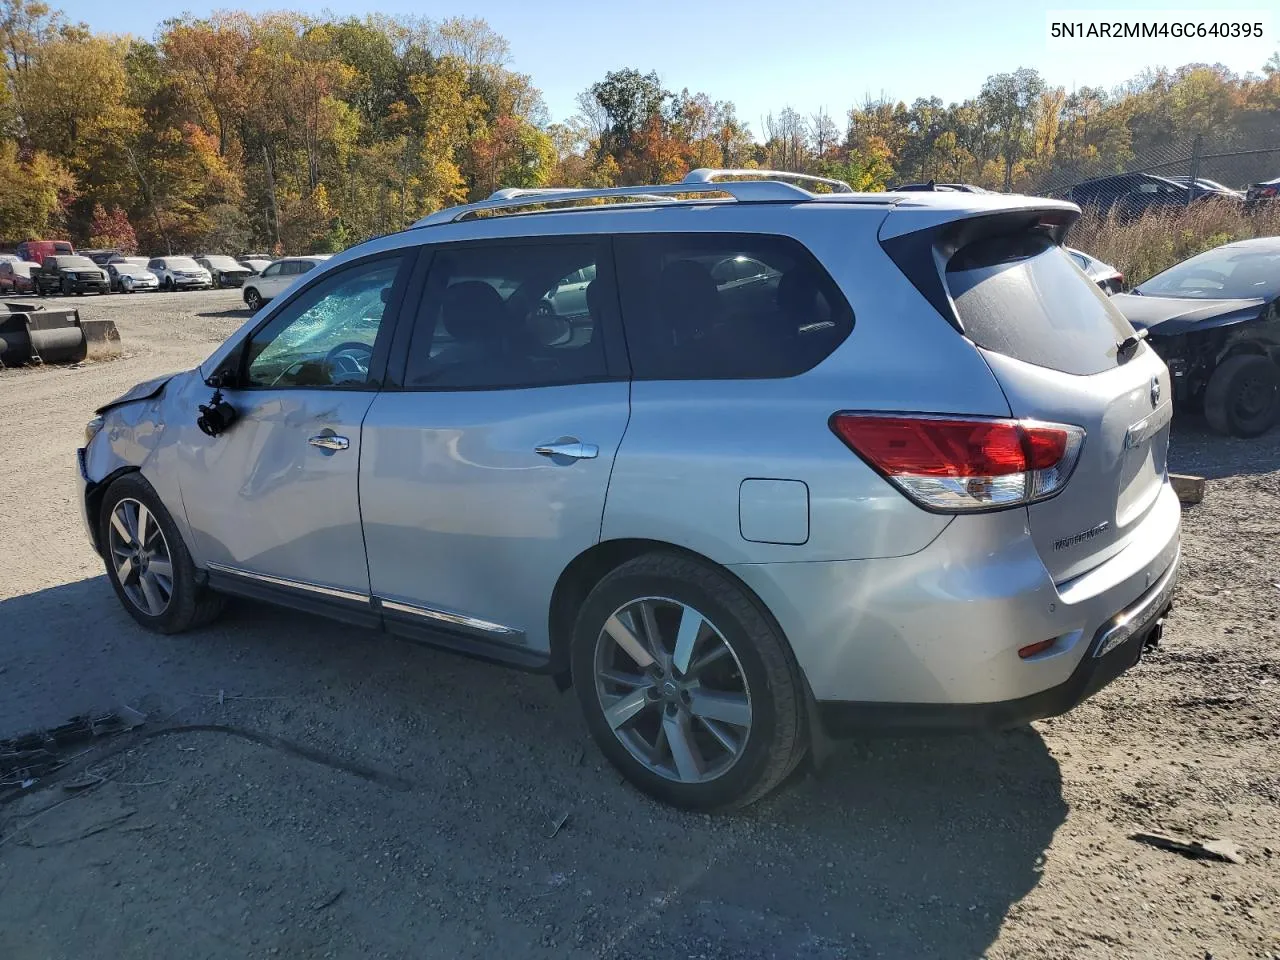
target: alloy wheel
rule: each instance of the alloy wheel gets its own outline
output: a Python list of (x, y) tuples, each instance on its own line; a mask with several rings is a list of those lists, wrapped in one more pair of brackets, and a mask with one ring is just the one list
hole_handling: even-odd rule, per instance
[(157, 520), (145, 505), (133, 498), (124, 498), (117, 503), (111, 512), (109, 538), (110, 559), (122, 592), (138, 610), (152, 617), (161, 616), (169, 606), (173, 592), (173, 565), (168, 543)]
[(687, 604), (669, 598), (649, 597), (630, 601), (608, 618), (597, 639), (594, 662), (596, 693), (607, 724), (629, 753), (648, 770), (677, 783), (701, 783), (719, 778), (743, 755), (752, 729), (752, 704), (741, 663), (728, 640), (705, 615)]

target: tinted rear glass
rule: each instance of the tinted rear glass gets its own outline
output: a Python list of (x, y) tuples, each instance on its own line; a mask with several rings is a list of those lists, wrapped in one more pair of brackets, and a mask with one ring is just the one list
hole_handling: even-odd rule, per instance
[(621, 236), (615, 242), (623, 316), (634, 377), (641, 380), (786, 378), (805, 372), (830, 355), (850, 333), (854, 324), (852, 311), (834, 282), (803, 245), (790, 238), (764, 235), (707, 233)]
[(1040, 236), (1023, 236), (984, 240), (960, 251), (947, 266), (947, 282), (965, 333), (978, 346), (1033, 364), (1077, 375), (1092, 375), (1116, 366), (1118, 344), (1133, 333), (1132, 327), (1097, 286), (1081, 275), (1065, 251)]

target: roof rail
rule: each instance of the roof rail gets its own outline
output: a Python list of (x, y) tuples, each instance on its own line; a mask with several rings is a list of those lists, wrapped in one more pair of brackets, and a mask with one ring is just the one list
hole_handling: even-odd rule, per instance
[(703, 200), (720, 200), (725, 194), (736, 202), (796, 202), (814, 199), (814, 195), (798, 187), (775, 180), (717, 182), (691, 181), (671, 184), (579, 189), (571, 188), (506, 188), (496, 191), (488, 200), (445, 208), (414, 223), (413, 228), (450, 223), (488, 213), (518, 213), (524, 208), (550, 204), (565, 204), (552, 210), (580, 209), (574, 205), (587, 200), (606, 199), (630, 200), (636, 204), (665, 203), (693, 197), (699, 194), (709, 194)]
[(831, 188), (833, 192), (844, 193), (854, 193), (854, 189), (846, 182), (841, 180), (787, 171), (748, 169), (699, 168), (688, 173), (683, 179), (683, 183), (712, 183), (724, 178), (739, 178), (736, 182), (753, 181), (786, 181), (791, 180), (807, 183), (823, 184)]

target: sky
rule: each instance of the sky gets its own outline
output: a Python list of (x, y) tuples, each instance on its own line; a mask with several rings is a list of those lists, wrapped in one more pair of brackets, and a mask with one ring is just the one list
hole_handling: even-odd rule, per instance
[[(742, 0), (704, 5), (666, 0), (585, 3), (580, 0), (468, 0), (426, 4), (415, 0), (279, 0), (230, 1), (187, 9), (198, 17), (221, 7), (259, 12), (281, 8), (361, 16), (373, 10), (390, 15), (482, 17), (511, 43), (511, 68), (532, 75), (555, 121), (575, 113), (575, 96), (610, 71), (626, 67), (656, 71), (667, 89), (701, 91), (716, 99), (734, 100), (740, 117), (759, 135), (763, 114), (790, 106), (808, 115), (824, 107), (839, 123), (852, 104), (883, 95), (909, 103), (917, 97), (936, 95), (948, 103), (975, 96), (987, 76), (1024, 66), (1036, 68), (1051, 85), (1113, 88), (1147, 68), (1195, 62), (1219, 62), (1238, 72), (1258, 72), (1271, 54), (1280, 51), (1280, 20), (1270, 3), (1228, 1), (1232, 10), (1218, 10), (1205, 0), (1195, 3), (1124, 1), (1123, 5), (1014, 2), (1007, 0), (897, 0), (855, 3), (808, 0)], [(1197, 12), (1206, 19), (1264, 23), (1264, 39), (1050, 41), (1049, 21), (1118, 20), (1181, 21)], [(160, 19), (184, 8), (141, 0), (115, 0), (108, 4), (86, 0), (49, 1), (95, 29), (152, 38)]]

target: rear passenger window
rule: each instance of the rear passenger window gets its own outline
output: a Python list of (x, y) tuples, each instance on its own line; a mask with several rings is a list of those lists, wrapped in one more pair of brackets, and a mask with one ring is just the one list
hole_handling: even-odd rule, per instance
[(803, 373), (828, 357), (853, 329), (853, 313), (832, 279), (804, 247), (790, 238), (749, 234), (662, 234), (618, 237), (615, 246), (627, 343), (636, 380), (783, 378)]
[(440, 248), (433, 261), (427, 289), (415, 324), (405, 378), (406, 388), (502, 389), (608, 379), (603, 342), (604, 313), (617, 298), (596, 271), (603, 246), (593, 241), (540, 241), (535, 243), (469, 244)]

